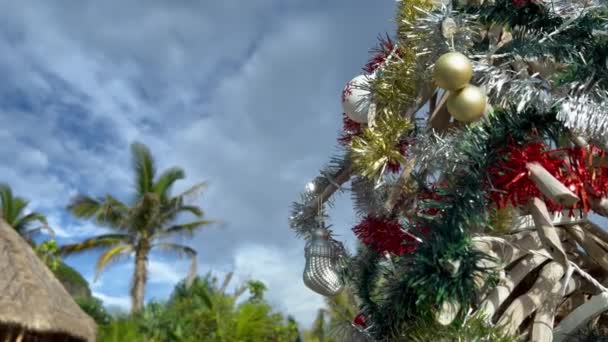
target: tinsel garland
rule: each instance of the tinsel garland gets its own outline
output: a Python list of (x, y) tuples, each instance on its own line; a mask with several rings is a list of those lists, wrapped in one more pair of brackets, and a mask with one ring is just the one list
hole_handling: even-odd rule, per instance
[(415, 250), (418, 240), (410, 233), (406, 233), (404, 228), (397, 220), (370, 216), (362, 220), (359, 224), (352, 229), (356, 236), (367, 246), (374, 249), (380, 253), (388, 252), (400, 256)]
[(590, 200), (592, 196), (599, 197), (605, 196), (608, 189), (608, 171), (605, 166), (595, 165), (597, 159), (603, 157), (604, 152), (592, 145), (587, 148), (564, 148), (556, 150), (550, 150), (542, 142), (536, 141), (521, 147), (512, 143), (506, 148), (498, 151), (502, 154), (502, 158), (488, 169), (489, 179), (489, 198), (496, 204), (499, 209), (506, 207), (509, 203), (516, 207), (525, 205), (534, 197), (543, 197), (536, 185), (529, 179), (526, 164), (535, 162), (540, 164), (553, 176), (579, 197), (580, 201), (571, 207), (562, 207), (549, 199), (545, 198), (546, 205), (551, 212), (559, 212), (566, 210), (573, 214), (575, 209), (585, 214), (591, 210)]
[[(407, 119), (396, 113), (385, 111), (376, 120), (375, 126), (365, 128), (362, 135), (353, 137), (351, 144), (352, 156), (352, 160), (355, 171), (362, 176), (375, 180), (379, 180), (390, 165), (400, 165), (405, 160), (404, 151), (407, 145), (404, 140), (412, 127), (411, 123)], [(395, 166), (391, 168), (395, 170)]]
[[(476, 278), (493, 279), (493, 271), (482, 267), (480, 261), (488, 257), (472, 248), (467, 233), (473, 229), (482, 229), (489, 226), (485, 193), (486, 189), (480, 180), (486, 179), (489, 167), (498, 161), (501, 155), (498, 151), (507, 147), (512, 138), (525, 144), (533, 140), (549, 138), (558, 127), (554, 112), (540, 113), (529, 107), (523, 112), (497, 110), (481, 121), (467, 128), (455, 139), (454, 154), (462, 156), (460, 166), (455, 174), (446, 174), (446, 187), (437, 188), (437, 194), (446, 200), (439, 201), (421, 201), (422, 208), (440, 210), (442, 215), (423, 218), (419, 225), (428, 227), (430, 234), (412, 251), (403, 258), (395, 261), (396, 274), (386, 270), (386, 281), (378, 291), (385, 294), (376, 304), (368, 303), (370, 307), (378, 306), (376, 312), (369, 317), (372, 322), (370, 332), (376, 337), (382, 339), (401, 329), (406, 322), (433, 311), (445, 301), (459, 302), (464, 313), (476, 298)], [(460, 266), (456, 274), (445, 266), (457, 260)], [(364, 286), (357, 282), (357, 287)]]
[(512, 142), (506, 148), (497, 150), (501, 156), (497, 163), (490, 166), (488, 170), (489, 178), (489, 197), (496, 204), (499, 209), (503, 208), (510, 204), (516, 207), (525, 205), (534, 197), (542, 197), (542, 195), (537, 187), (534, 183), (528, 176), (528, 170), (526, 166), (529, 163), (538, 163), (547, 170), (550, 174), (555, 175), (559, 173), (559, 169), (564, 165), (565, 161), (559, 158), (553, 157), (549, 154), (544, 144), (539, 141), (535, 141), (522, 146), (520, 146)]
[(388, 59), (393, 53), (395, 58), (399, 59), (403, 57), (402, 50), (398, 49), (396, 45), (387, 34), (385, 37), (380, 36), (378, 39), (379, 41), (378, 45), (374, 48), (369, 51), (373, 54), (367, 64), (362, 68), (365, 72), (370, 74), (375, 72), (383, 63), (387, 62)]
[[(511, 28), (513, 39), (498, 48), (493, 59), (488, 60), (488, 43), (484, 41), (466, 49), (469, 56), (475, 60), (475, 83), (486, 87), (495, 110), (488, 117), (457, 132), (440, 137), (429, 134), (417, 136), (408, 150), (408, 156), (417, 157), (417, 172), (435, 174), (442, 172), (447, 185), (427, 198), (422, 197), (419, 210), (425, 213), (414, 225), (428, 227), (430, 233), (415, 249), (389, 262), (377, 251), (390, 249), (401, 253), (394, 242), (378, 250), (368, 248), (352, 259), (346, 277), (356, 284), (357, 294), (363, 303), (362, 312), (367, 319), (367, 331), (379, 340), (403, 339), (406, 328), (435, 310), (445, 301), (458, 302), (465, 313), (476, 299), (476, 276), (491, 277), (494, 270), (481, 268), (478, 263), (488, 256), (474, 250), (471, 245), (470, 232), (489, 228), (488, 202), (495, 193), (485, 180), (491, 177), (507, 191), (512, 190), (510, 183), (522, 170), (500, 180), (499, 170), (495, 165), (510, 166), (501, 153), (517, 155), (517, 148), (527, 148), (538, 141), (556, 143), (565, 133), (561, 121), (575, 133), (594, 140), (604, 140), (608, 119), (603, 92), (607, 89), (606, 59), (608, 52), (604, 33), (608, 28), (606, 11), (586, 6), (583, 1), (528, 1), (498, 0), (484, 4), (480, 9), (471, 8), (455, 13), (449, 8), (430, 12), (430, 1), (399, 1), (398, 22), (399, 28), (398, 59), (387, 64), (369, 86), (378, 109), (401, 114), (410, 106), (424, 76), (420, 72), (423, 58), (416, 61), (416, 51), (434, 51), (447, 43), (439, 39), (414, 39), (408, 36), (417, 22), (422, 30), (423, 20), (415, 21), (418, 16), (432, 23), (458, 17), (465, 23), (462, 28), (472, 27), (476, 30), (503, 24)], [(530, 152), (568, 186), (572, 186), (581, 199), (585, 195), (604, 196), (606, 170), (590, 170), (588, 161), (597, 158), (599, 151), (568, 148), (566, 157), (554, 166), (546, 147)], [(374, 148), (367, 142), (358, 146), (368, 154), (353, 162), (359, 170), (375, 177), (381, 176), (390, 164), (385, 155), (393, 155), (404, 134), (397, 139), (372, 138), (377, 142)], [(313, 214), (300, 208), (311, 208), (307, 198), (293, 207), (292, 225), (299, 234), (305, 232)], [(382, 232), (374, 232), (369, 225), (359, 230), (363, 239), (366, 235), (371, 246), (377, 246)], [(547, 73), (537, 72), (535, 65), (546, 57), (556, 68)], [(456, 273), (444, 266), (455, 259), (460, 266)], [(419, 35), (439, 34), (439, 24)], [(331, 183), (330, 177), (322, 176), (317, 184)], [(475, 38), (478, 31), (460, 31)], [(521, 185), (525, 175), (513, 184)], [(524, 156), (515, 157), (522, 164)], [(394, 154), (396, 162), (404, 160)], [(476, 21), (483, 25), (468, 25)]]
[[(394, 54), (397, 57), (385, 64), (382, 69), (371, 82), (370, 89), (373, 95), (373, 101), (379, 111), (387, 110), (394, 113), (402, 114), (412, 105), (417, 93), (420, 74), (416, 71), (416, 59), (415, 44), (399, 33)], [(412, 0), (398, 2), (398, 12), (396, 20), (399, 31), (408, 29), (416, 19), (421, 14), (419, 9), (430, 9), (432, 6), (432, 1), (428, 0)]]
[(351, 143), (353, 138), (362, 134), (364, 129), (364, 125), (360, 123), (356, 122), (351, 119), (345, 114), (343, 112), (343, 131), (341, 135), (338, 140), (341, 145), (346, 146)]

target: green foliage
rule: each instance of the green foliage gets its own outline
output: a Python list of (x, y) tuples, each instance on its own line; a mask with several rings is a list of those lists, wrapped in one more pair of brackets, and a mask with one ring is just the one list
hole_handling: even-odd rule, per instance
[(55, 240), (47, 240), (35, 247), (35, 252), (39, 257), (52, 271), (56, 271), (59, 267), (61, 260), (58, 252), (58, 248), (57, 244)]
[(127, 316), (114, 318), (110, 324), (98, 326), (98, 336), (97, 340), (100, 342), (124, 342), (145, 341), (142, 335), (139, 331), (139, 324), (137, 319)]
[[(0, 183), (0, 216), (12, 227), (32, 245), (34, 245), (34, 243), (30, 236), (44, 229), (51, 232), (53, 230), (49, 227), (45, 216), (35, 211), (25, 215), (26, 208), (29, 203), (26, 199), (20, 197), (14, 196), (11, 188), (8, 184)], [(40, 226), (36, 227), (32, 227), (36, 221)]]
[(473, 342), (516, 342), (517, 338), (507, 336), (500, 327), (486, 324), (484, 320), (478, 316), (474, 316), (467, 319), (466, 323), (458, 322), (446, 327), (436, 323), (434, 319), (420, 320), (411, 326), (410, 330), (406, 332), (409, 337), (408, 341), (415, 342), (450, 342), (454, 341)]
[[(135, 312), (139, 311), (143, 305), (143, 294), (146, 282), (145, 273), (146, 264), (136, 262), (146, 258), (152, 249), (191, 259), (190, 278), (196, 274), (196, 252), (193, 248), (167, 241), (170, 238), (181, 236), (191, 236), (198, 230), (214, 222), (202, 219), (203, 213), (202, 209), (185, 203), (189, 197), (199, 192), (205, 187), (205, 183), (198, 184), (176, 196), (171, 195), (171, 191), (176, 181), (185, 178), (185, 172), (178, 168), (173, 167), (157, 176), (153, 156), (147, 147), (135, 142), (131, 147), (136, 192), (132, 203), (126, 204), (111, 195), (107, 195), (100, 199), (80, 195), (72, 200), (68, 208), (73, 215), (79, 218), (90, 219), (101, 225), (109, 226), (114, 232), (106, 234), (93, 237), (79, 243), (62, 246), (60, 250), (63, 256), (97, 249), (102, 251), (95, 268), (97, 277), (107, 266), (125, 259), (134, 252), (136, 256), (136, 260), (131, 292), (134, 305), (131, 309)], [(189, 223), (178, 224), (174, 223), (178, 215), (186, 212), (192, 214), (197, 218)]]
[(99, 325), (105, 325), (109, 324), (112, 320), (112, 318), (103, 305), (102, 301), (100, 299), (93, 297), (86, 298), (80, 298), (76, 299), (77, 304), (80, 306), (82, 310), (90, 316)]
[(262, 301), (264, 293), (267, 289), (264, 283), (260, 281), (253, 280), (249, 280), (247, 284), (248, 289), (251, 294), (250, 301), (257, 302)]
[(226, 287), (218, 288), (208, 274), (204, 277), (196, 277), (190, 286), (186, 286), (185, 282), (178, 283), (167, 302), (151, 302), (139, 313), (128, 318), (123, 317), (115, 320), (100, 329), (99, 341), (124, 341), (118, 337), (123, 331), (136, 341), (173, 342), (215, 342), (260, 341), (291, 342), (300, 341), (296, 322), (292, 319), (275, 312), (262, 297), (266, 287), (263, 283), (255, 280), (248, 282), (244, 287), (250, 290), (251, 298), (240, 303), (236, 303), (240, 293), (227, 294), (222, 290)]
[(77, 271), (68, 265), (62, 262), (60, 262), (54, 272), (55, 275), (58, 279), (66, 288), (70, 294), (74, 295), (76, 294), (69, 290), (74, 288), (75, 292), (81, 293), (75, 297), (83, 296), (84, 297), (91, 297), (91, 292), (88, 283), (84, 277)]

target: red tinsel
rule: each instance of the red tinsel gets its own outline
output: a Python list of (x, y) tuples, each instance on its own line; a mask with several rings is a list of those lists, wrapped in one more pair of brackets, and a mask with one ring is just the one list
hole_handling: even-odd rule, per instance
[(513, 5), (518, 8), (522, 8), (523, 7), (527, 4), (528, 0), (513, 0)]
[(366, 326), (366, 321), (365, 316), (361, 313), (359, 313), (353, 320), (353, 324), (362, 328), (365, 328)]
[(500, 208), (506, 207), (509, 202), (515, 206), (526, 205), (532, 197), (542, 197), (541, 193), (533, 182), (529, 178), (526, 163), (537, 162), (553, 175), (558, 174), (560, 167), (564, 164), (563, 160), (551, 157), (541, 142), (534, 142), (524, 146), (519, 146), (512, 143), (504, 149), (498, 151), (503, 157), (501, 160), (489, 167), (488, 171), (492, 188), (490, 191), (490, 198)]
[(347, 145), (351, 143), (353, 137), (361, 135), (363, 131), (364, 126), (363, 125), (352, 120), (345, 114), (343, 112), (343, 134), (339, 137), (338, 142), (343, 145)]
[[(392, 41), (388, 35), (386, 35), (386, 38), (382, 37), (379, 37), (379, 43), (377, 47), (369, 51), (374, 54), (370, 59), (363, 69), (366, 73), (373, 73), (388, 57), (395, 48), (395, 45)], [(401, 58), (401, 54), (398, 49), (395, 54)]]
[(372, 247), (377, 251), (381, 253), (388, 252), (401, 256), (416, 249), (417, 240), (414, 237), (407, 233), (398, 221), (389, 219), (369, 216), (352, 229), (355, 234), (367, 247)]
[(590, 149), (576, 148), (567, 148), (549, 151), (540, 141), (523, 146), (510, 145), (503, 152), (503, 159), (489, 168), (489, 174), (492, 187), (489, 198), (500, 208), (506, 206), (509, 202), (516, 206), (524, 205), (533, 197), (543, 197), (534, 183), (529, 179), (526, 164), (530, 162), (536, 162), (543, 166), (547, 171), (577, 195), (581, 199), (573, 207), (565, 208), (545, 198), (548, 209), (552, 212), (561, 211), (565, 209), (570, 210), (570, 215), (574, 214), (573, 210), (577, 209), (586, 212), (590, 212), (590, 197), (605, 197), (608, 193), (608, 168), (600, 166), (593, 166), (593, 157), (603, 156), (603, 152), (598, 148), (590, 145)]

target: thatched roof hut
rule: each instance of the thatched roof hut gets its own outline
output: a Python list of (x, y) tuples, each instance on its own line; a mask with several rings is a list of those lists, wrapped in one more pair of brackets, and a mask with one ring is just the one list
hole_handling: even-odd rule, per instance
[(39, 258), (22, 237), (4, 221), (0, 218), (0, 341), (67, 341), (74, 342), (95, 341), (96, 326), (93, 320), (83, 312), (53, 274)]

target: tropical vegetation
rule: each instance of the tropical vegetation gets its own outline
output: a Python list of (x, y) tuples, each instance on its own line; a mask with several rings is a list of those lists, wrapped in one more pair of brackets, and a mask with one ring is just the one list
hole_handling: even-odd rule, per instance
[[(133, 314), (143, 309), (145, 288), (148, 271), (148, 260), (150, 252), (156, 249), (190, 258), (192, 262), (188, 282), (192, 280), (196, 272), (196, 250), (188, 246), (175, 243), (170, 239), (180, 236), (192, 236), (197, 230), (214, 222), (203, 219), (204, 213), (200, 207), (188, 204), (187, 200), (204, 189), (207, 183), (198, 183), (180, 194), (173, 197), (171, 190), (176, 182), (185, 178), (185, 172), (180, 168), (174, 167), (168, 169), (157, 176), (155, 162), (149, 149), (144, 144), (134, 143), (131, 147), (135, 187), (134, 199), (128, 204), (109, 194), (101, 198), (79, 195), (71, 202), (68, 208), (73, 215), (79, 218), (92, 219), (97, 223), (110, 228), (114, 232), (96, 236), (77, 243), (63, 246), (59, 249), (62, 255), (85, 252), (95, 249), (102, 249), (103, 253), (99, 257), (95, 268), (97, 277), (106, 266), (134, 255), (134, 271), (131, 292)], [(185, 223), (177, 223), (178, 215), (188, 213), (194, 216), (195, 220)]]
[(27, 213), (27, 208), (29, 201), (21, 197), (15, 196), (10, 186), (5, 183), (0, 183), (0, 216), (23, 237), (31, 244), (34, 245), (33, 236), (43, 230), (52, 231), (48, 224), (46, 217), (38, 212), (31, 212)]
[[(134, 143), (131, 148), (135, 190), (132, 200), (124, 202), (110, 194), (97, 198), (81, 194), (71, 200), (67, 210), (77, 218), (90, 220), (112, 231), (77, 242), (61, 246), (54, 239), (44, 240), (33, 238), (44, 229), (53, 234), (45, 216), (41, 213), (28, 211), (28, 200), (14, 195), (8, 184), (0, 184), (0, 216), (29, 243), (35, 253), (48, 267), (80, 306), (98, 325), (98, 341), (188, 342), (193, 341), (210, 342), (255, 341), (286, 342), (330, 342), (337, 341), (329, 336), (355, 314), (352, 296), (342, 295), (328, 301), (329, 308), (321, 310), (312, 330), (301, 332), (294, 318), (277, 312), (266, 299), (266, 284), (257, 280), (251, 280), (231, 288), (232, 273), (227, 274), (221, 282), (209, 273), (204, 276), (196, 276), (196, 250), (176, 242), (177, 237), (190, 237), (198, 230), (215, 222), (206, 219), (201, 207), (189, 203), (190, 199), (205, 189), (207, 183), (199, 183), (176, 195), (172, 191), (176, 182), (185, 178), (185, 172), (180, 168), (174, 167), (158, 173), (151, 153), (145, 145)], [(111, 314), (99, 298), (94, 297), (87, 281), (81, 274), (63, 261), (61, 257), (100, 249), (102, 252), (95, 265), (95, 279), (109, 265), (133, 257), (135, 264), (131, 291), (132, 313)], [(148, 257), (154, 249), (191, 258), (192, 262), (189, 274), (174, 289), (167, 301), (150, 301), (144, 305), (144, 294), (148, 273)], [(195, 218), (187, 222), (185, 214)]]
[[(99, 326), (99, 341), (118, 342), (136, 341), (161, 342), (167, 341), (184, 342), (227, 342), (246, 341), (293, 342), (300, 341), (300, 334), (295, 320), (274, 311), (269, 303), (264, 299), (265, 285), (258, 281), (250, 281), (228, 293), (227, 289), (233, 274), (228, 274), (220, 286), (215, 278), (208, 274), (202, 277), (196, 277), (189, 286), (184, 282), (177, 284), (170, 298), (165, 302), (150, 302), (137, 314), (111, 317), (104, 311), (99, 302), (91, 301), (81, 303), (81, 307), (95, 319)], [(249, 295), (247, 299), (242, 297), (247, 291)]]

